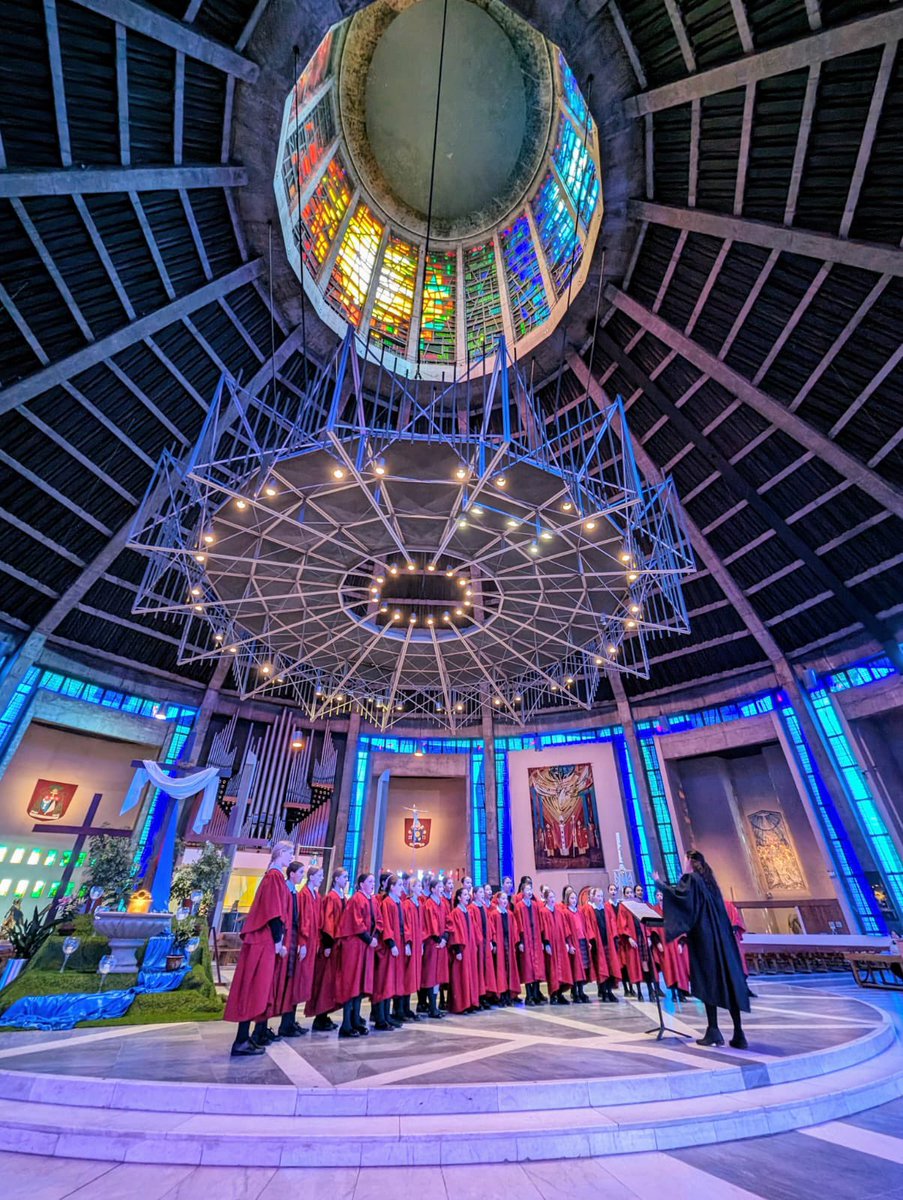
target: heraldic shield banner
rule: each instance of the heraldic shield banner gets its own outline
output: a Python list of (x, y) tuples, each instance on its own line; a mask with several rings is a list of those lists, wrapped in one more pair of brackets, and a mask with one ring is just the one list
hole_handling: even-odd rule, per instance
[(431, 819), (415, 816), (411, 818), (405, 818), (404, 827), (404, 839), (407, 846), (416, 849), (425, 848), (430, 842)]

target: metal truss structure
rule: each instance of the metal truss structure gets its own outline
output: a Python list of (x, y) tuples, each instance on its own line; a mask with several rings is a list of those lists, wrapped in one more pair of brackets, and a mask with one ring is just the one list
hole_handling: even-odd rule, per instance
[(373, 391), (366, 389), (352, 332), (298, 399), (256, 398), (224, 375), (197, 442), (186, 460), (163, 454), (133, 526), (129, 545), (148, 557), (134, 612), (162, 614), (182, 624), (180, 662), (230, 655), (243, 698), (266, 692), (286, 698), (315, 718), (356, 708), (380, 729), (401, 720), (455, 727), (477, 720), (487, 705), (497, 717), (521, 723), (542, 709), (591, 707), (605, 671), (648, 675), (648, 643), (660, 634), (690, 631), (680, 583), (695, 567), (671, 480), (650, 487), (639, 475), (621, 401), (602, 416), (588, 395), (545, 416), (501, 337), (491, 375), (451, 386), (383, 374)]

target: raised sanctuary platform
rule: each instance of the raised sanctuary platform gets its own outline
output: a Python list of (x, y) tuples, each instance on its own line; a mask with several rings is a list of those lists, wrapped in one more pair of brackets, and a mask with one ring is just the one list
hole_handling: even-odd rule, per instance
[[(230, 1060), (231, 1027), (219, 1023), (76, 1030), (64, 1034), (12, 1033), (0, 1036), (0, 1149), (66, 1157), (145, 1163), (300, 1166), (390, 1165), (520, 1161), (670, 1149), (792, 1130), (849, 1115), (903, 1096), (903, 1051), (888, 1015), (866, 1001), (831, 991), (827, 980), (824, 992), (765, 982), (748, 1023), (749, 1051), (703, 1049), (673, 1038), (656, 1044), (647, 1034), (655, 1006), (644, 1003), (503, 1010), (430, 1022), (345, 1044), (327, 1033), (275, 1044), (257, 1060)], [(705, 1027), (701, 1006), (691, 1001), (666, 1015), (670, 1026), (696, 1035)]]

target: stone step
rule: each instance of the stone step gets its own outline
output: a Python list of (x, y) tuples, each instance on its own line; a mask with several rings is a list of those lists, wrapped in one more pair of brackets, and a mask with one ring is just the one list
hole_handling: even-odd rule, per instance
[(367, 1166), (519, 1161), (594, 1156), (676, 1148), (776, 1133), (838, 1119), (903, 1096), (903, 1047), (897, 1041), (865, 1061), (805, 1079), (725, 1093), (619, 1105), (601, 1101), (595, 1105), (534, 1111), (475, 1112), (353, 1116), (241, 1115), (73, 1106), (65, 1092), (58, 1092), (54, 1102), (0, 1099), (0, 1150), (96, 1160), (194, 1165)]
[[(63, 1095), (69, 1104), (84, 1107), (226, 1115), (399, 1116), (422, 1114), (525, 1111), (633, 1104), (729, 1093), (806, 1079), (844, 1069), (877, 1055), (895, 1042), (895, 1034), (889, 1018), (882, 1014), (880, 1023), (860, 1037), (837, 1046), (763, 1062), (754, 1052), (724, 1051), (699, 1068), (604, 1077), (449, 1085), (386, 1084), (375, 1087), (348, 1085), (333, 1087), (190, 1083), (77, 1076), (0, 1069), (0, 1098), (55, 1104)], [(651, 1039), (636, 1043), (637, 1052), (654, 1057), (657, 1047), (680, 1051), (685, 1043), (671, 1038), (659, 1044)], [(367, 1045), (356, 1043), (365, 1056)]]

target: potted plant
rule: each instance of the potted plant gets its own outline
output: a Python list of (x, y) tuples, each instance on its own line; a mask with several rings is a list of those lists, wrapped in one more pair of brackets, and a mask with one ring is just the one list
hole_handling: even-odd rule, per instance
[(130, 839), (105, 835), (90, 837), (88, 856), (89, 864), (86, 881), (91, 889), (102, 889), (102, 903), (115, 908), (127, 900), (135, 885), (132, 875), (133, 851)]
[(187, 951), (190, 943), (195, 940), (195, 946), (199, 937), (199, 923), (197, 918), (189, 915), (181, 919), (174, 920), (172, 927), (172, 945), (166, 959), (166, 971), (173, 971), (181, 969), (185, 964)]

